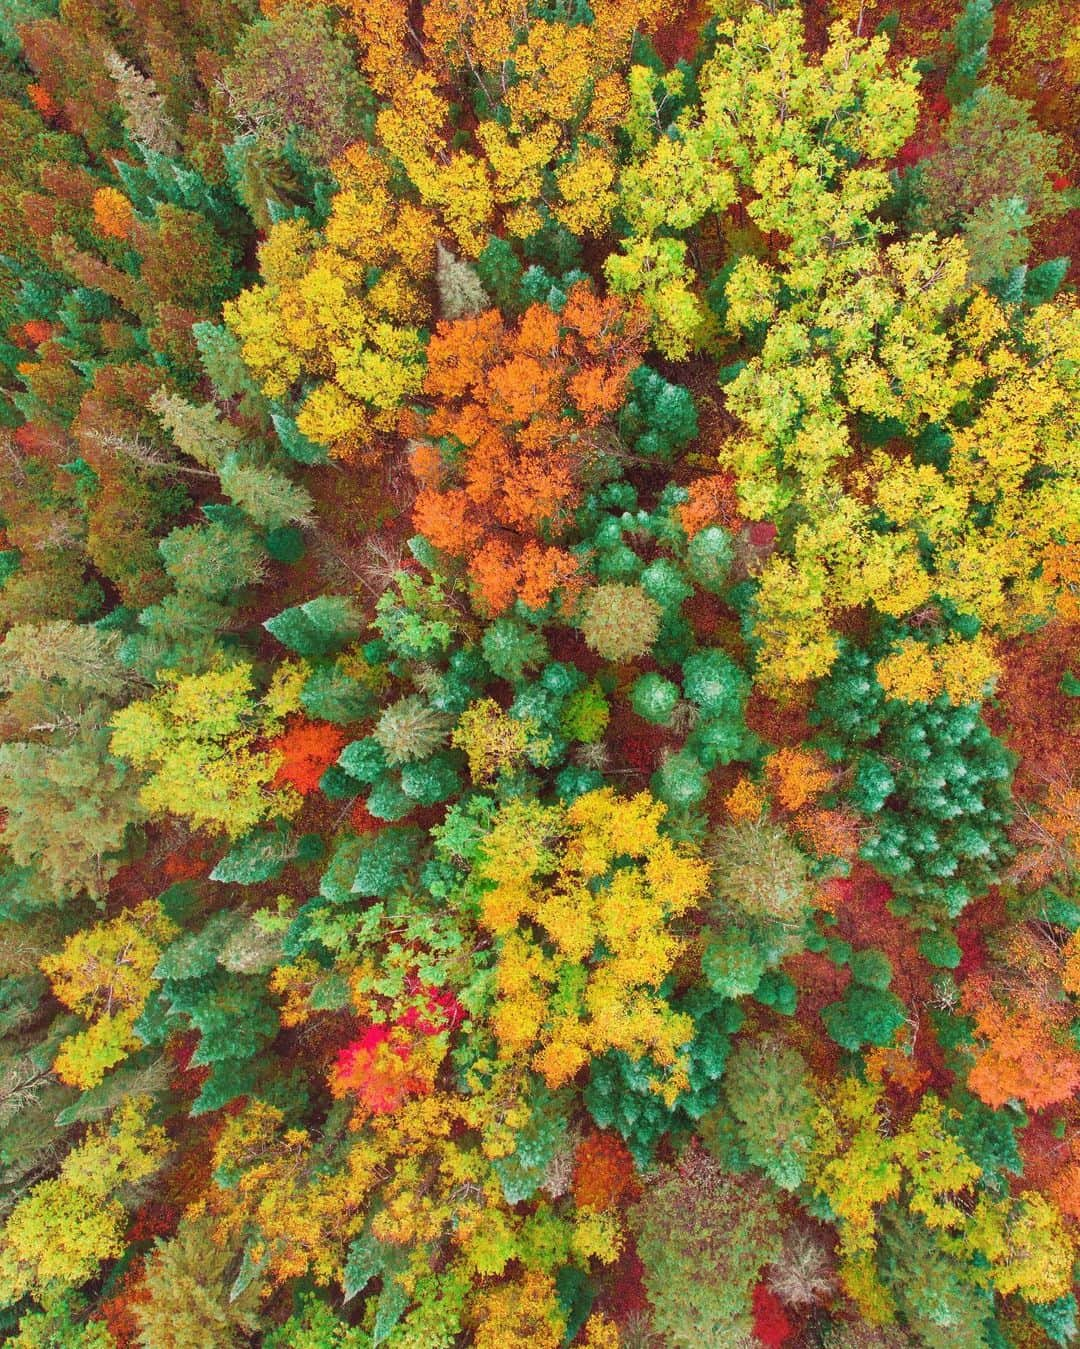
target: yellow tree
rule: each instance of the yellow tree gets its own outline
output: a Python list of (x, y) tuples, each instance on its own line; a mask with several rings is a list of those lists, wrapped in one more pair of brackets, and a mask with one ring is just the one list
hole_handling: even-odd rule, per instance
[[(761, 678), (774, 691), (822, 675), (834, 661), (839, 612), (863, 604), (894, 620), (932, 612), (935, 597), (981, 623), (983, 635), (929, 647), (910, 642), (886, 658), (881, 673), (893, 696), (922, 700), (943, 691), (958, 702), (981, 698), (995, 677), (993, 637), (1020, 632), (1067, 604), (1072, 576), (1061, 560), (1080, 545), (1078, 432), (1080, 428), (1080, 323), (1074, 303), (1063, 298), (1023, 315), (970, 283), (966, 244), (925, 234), (889, 244), (877, 210), (891, 192), (885, 164), (915, 126), (915, 73), (887, 69), (885, 39), (863, 41), (836, 24), (818, 62), (806, 56), (799, 11), (752, 9), (740, 22), (724, 25), (725, 41), (702, 70), (700, 103), (680, 115), (676, 139), (646, 135), (648, 99), (667, 92), (655, 81), (635, 77), (637, 157), (620, 182), (631, 231), (623, 251), (606, 265), (615, 289), (645, 296), (660, 347), (676, 356), (721, 335), (738, 343), (743, 358), (723, 397), (741, 427), (723, 446), (721, 464), (737, 474), (741, 514), (784, 522), (781, 546), (760, 567), (755, 600)], [(682, 235), (738, 197), (757, 232), (755, 248), (736, 258), (714, 314), (699, 295)], [(859, 424), (881, 428), (875, 450), (854, 433)]]
[(53, 1068), (63, 1082), (85, 1089), (97, 1085), (107, 1071), (140, 1044), (132, 1029), (156, 983), (152, 974), (163, 946), (179, 932), (175, 924), (165, 915), (159, 902), (151, 899), (106, 922), (84, 929), (69, 938), (60, 951), (44, 958), (40, 964), (60, 1002), (91, 1022), (89, 1028), (66, 1038), (60, 1046)]
[(646, 793), (627, 799), (603, 788), (586, 794), (567, 807), (511, 801), (496, 817), (473, 871), (472, 883), (481, 897), (480, 923), (495, 937), (498, 951), (493, 1028), (503, 1056), (531, 1064), (552, 1087), (568, 1082), (585, 1063), (609, 1049), (621, 1049), (634, 1059), (647, 1055), (667, 1070), (670, 1094), (686, 1083), (680, 1051), (693, 1034), (689, 1018), (672, 1010), (658, 990), (685, 946), (674, 930), (674, 920), (705, 898), (708, 884), (708, 864), (690, 848), (674, 843), (659, 831), (666, 809)]

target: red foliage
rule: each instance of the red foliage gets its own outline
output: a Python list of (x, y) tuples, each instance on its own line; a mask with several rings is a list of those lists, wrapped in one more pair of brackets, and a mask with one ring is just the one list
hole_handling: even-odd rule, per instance
[(336, 761), (348, 738), (341, 729), (330, 723), (309, 721), (302, 717), (290, 718), (285, 732), (269, 743), (268, 749), (280, 751), (285, 757), (272, 784), (276, 787), (292, 785), (303, 797), (315, 791), (325, 770)]
[(465, 1018), (465, 1010), (450, 990), (436, 988), (426, 984), (414, 973), (405, 979), (405, 992), (416, 1001), (398, 1018), (397, 1025), (424, 1035), (432, 1035), (452, 1029)]
[(149, 1301), (149, 1294), (143, 1278), (144, 1264), (142, 1257), (135, 1257), (122, 1276), (112, 1297), (102, 1302), (91, 1318), (103, 1322), (119, 1349), (133, 1349), (140, 1344), (140, 1328), (132, 1310), (134, 1305)]
[(22, 331), (32, 344), (36, 346), (52, 337), (54, 329), (52, 324), (46, 320), (40, 319), (26, 320), (22, 325)]
[(1006, 644), (1002, 653), (1002, 673), (996, 693), (995, 705), (987, 705), (986, 718), (994, 733), (1004, 737), (1009, 747), (1023, 757), (1014, 781), (1018, 794), (1027, 795), (1040, 792), (1048, 772), (1052, 775), (1056, 768), (1066, 769), (1080, 761), (1080, 703), (1061, 692), (1060, 683), (1080, 640), (1079, 627), (1058, 621)]
[(758, 1284), (753, 1291), (754, 1336), (761, 1344), (773, 1349), (788, 1342), (796, 1330), (786, 1315), (784, 1308), (778, 1297), (764, 1284)]
[(423, 1094), (431, 1089), (427, 1078), (418, 1074), (411, 1064), (413, 1048), (406, 1039), (384, 1025), (372, 1025), (357, 1039), (340, 1051), (330, 1074), (330, 1083), (333, 1094), (340, 1098), (351, 1092), (373, 1114), (388, 1114), (399, 1108), (410, 1095)]
[(807, 720), (808, 707), (803, 703), (782, 704), (764, 694), (758, 689), (753, 689), (747, 702), (746, 719), (748, 727), (763, 739), (777, 746), (803, 744), (811, 738), (813, 731)]
[(211, 1070), (207, 1067), (190, 1067), (190, 1061), (201, 1038), (197, 1032), (192, 1031), (180, 1034), (167, 1043), (166, 1050), (176, 1066), (176, 1071), (170, 1080), (170, 1089), (186, 1099), (196, 1096), (209, 1076)]
[(573, 1188), (575, 1202), (579, 1207), (603, 1211), (614, 1207), (624, 1200), (635, 1198), (640, 1192), (636, 1169), (631, 1155), (624, 1142), (616, 1135), (605, 1131), (592, 1133), (583, 1139), (576, 1152)]
[(133, 1213), (126, 1240), (130, 1243), (149, 1242), (155, 1238), (171, 1236), (176, 1230), (180, 1216), (180, 1211), (175, 1205), (151, 1198)]
[(194, 854), (190, 849), (184, 849), (168, 854), (162, 865), (162, 873), (172, 882), (197, 879), (208, 874), (211, 867), (211, 861)]
[(27, 86), (27, 94), (32, 104), (45, 119), (55, 119), (60, 115), (61, 109), (45, 88), (40, 83), (34, 82)]
[(370, 814), (365, 803), (362, 799), (357, 799), (350, 812), (349, 820), (352, 828), (358, 833), (367, 833), (376, 832), (385, 826), (385, 822), (378, 819)]
[(13, 433), (13, 438), (16, 444), (23, 453), (45, 459), (53, 463), (60, 463), (66, 453), (70, 453), (70, 441), (59, 429), (46, 426), (39, 423), (31, 422), (19, 426)]

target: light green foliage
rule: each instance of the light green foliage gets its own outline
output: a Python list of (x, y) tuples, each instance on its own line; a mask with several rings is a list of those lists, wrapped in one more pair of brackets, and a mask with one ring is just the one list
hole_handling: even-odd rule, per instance
[(602, 738), (609, 719), (609, 706), (600, 688), (593, 683), (570, 694), (563, 706), (560, 718), (561, 731), (570, 739), (586, 743), (595, 743)]
[(784, 828), (766, 819), (734, 821), (715, 830), (711, 839), (713, 867), (712, 893), (721, 908), (795, 924), (811, 908), (816, 887), (810, 873), (809, 861)]
[(630, 692), (630, 701), (635, 712), (645, 720), (661, 725), (668, 725), (679, 698), (679, 689), (673, 682), (656, 673), (648, 673), (635, 680)]
[(314, 501), (307, 489), (291, 480), (286, 474), (274, 468), (246, 463), (235, 455), (228, 455), (218, 471), (222, 490), (248, 517), (257, 527), (274, 530), (288, 524), (304, 523), (310, 519), (314, 506)]
[(0, 806), (5, 812), (3, 840), (16, 865), (36, 868), (57, 904), (85, 890), (97, 897), (118, 865), (130, 830), (144, 816), (133, 774), (109, 752), (108, 717), (130, 687), (130, 678), (118, 660), (118, 636), (64, 621), (10, 628), (0, 646), (0, 681), (8, 739), (0, 748)]
[(708, 791), (708, 780), (706, 770), (699, 759), (688, 749), (667, 756), (650, 780), (650, 788), (655, 796), (676, 811), (687, 811), (704, 799)]
[(176, 528), (160, 543), (159, 548), (166, 570), (178, 589), (212, 601), (229, 601), (236, 592), (258, 580), (264, 569), (264, 552), (255, 535), (246, 529), (214, 522)]
[(719, 525), (710, 525), (696, 533), (690, 541), (687, 551), (687, 565), (694, 580), (705, 589), (714, 593), (720, 592), (726, 583), (734, 556), (734, 548), (730, 534)]
[(514, 619), (503, 617), (496, 620), (485, 628), (482, 643), (483, 655), (495, 676), (514, 682), (521, 680), (527, 670), (543, 663), (547, 656), (547, 646), (541, 634)]
[(446, 742), (452, 718), (432, 708), (421, 696), (410, 695), (387, 706), (382, 712), (373, 731), (373, 738), (381, 747), (390, 766), (399, 766), (414, 760), (425, 759)]
[(135, 1316), (140, 1329), (140, 1344), (147, 1349), (194, 1349), (194, 1345), (208, 1345), (228, 1349), (241, 1345), (258, 1324), (256, 1314), (259, 1303), (257, 1284), (250, 1284), (234, 1298), (230, 1294), (236, 1263), (233, 1252), (214, 1239), (213, 1222), (205, 1218), (182, 1222), (175, 1236), (166, 1241), (158, 1240), (147, 1261), (146, 1274), (147, 1301), (136, 1304)]

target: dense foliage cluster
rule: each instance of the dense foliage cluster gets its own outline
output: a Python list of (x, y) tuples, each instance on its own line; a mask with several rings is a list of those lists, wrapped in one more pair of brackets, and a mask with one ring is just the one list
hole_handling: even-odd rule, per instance
[(18, 1349), (658, 1349), (1031, 1349), (1075, 1340), (1080, 1225), (1080, 331), (1072, 254), (1080, 254), (1080, 52), (1072, 0), (346, 0), (0, 0), (0, 1336)]

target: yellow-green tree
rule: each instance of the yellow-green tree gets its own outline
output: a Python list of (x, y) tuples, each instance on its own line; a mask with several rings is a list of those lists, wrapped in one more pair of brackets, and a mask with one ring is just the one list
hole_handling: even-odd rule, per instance
[(156, 983), (152, 976), (163, 946), (180, 931), (164, 913), (159, 902), (150, 899), (111, 920), (82, 930), (70, 937), (59, 952), (42, 960), (41, 965), (59, 1001), (91, 1022), (88, 1028), (64, 1039), (52, 1067), (63, 1082), (85, 1089), (98, 1085), (106, 1072), (140, 1044), (132, 1029)]
[(178, 815), (198, 827), (238, 836), (272, 815), (288, 814), (300, 801), (289, 789), (274, 790), (271, 785), (283, 759), (280, 751), (269, 752), (257, 746), (259, 735), (277, 728), (267, 709), (253, 699), (252, 667), (241, 664), (224, 671), (195, 676), (169, 677), (152, 697), (132, 703), (114, 715), (111, 751), (147, 774), (139, 796), (150, 816)]
[(154, 1174), (170, 1150), (164, 1129), (147, 1121), (152, 1101), (144, 1096), (127, 1099), (105, 1123), (92, 1127), (82, 1142), (68, 1154), (55, 1177), (41, 1181), (16, 1203), (0, 1230), (0, 1302), (11, 1303), (28, 1293), (38, 1297), (79, 1285), (94, 1275), (104, 1260), (118, 1256), (124, 1248), (126, 1212), (118, 1193)]

